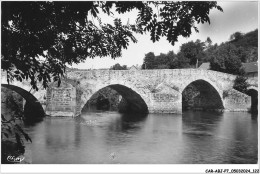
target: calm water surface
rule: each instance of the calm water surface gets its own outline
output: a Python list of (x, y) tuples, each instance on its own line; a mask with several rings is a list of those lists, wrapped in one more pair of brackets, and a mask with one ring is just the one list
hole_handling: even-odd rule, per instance
[(258, 125), (257, 118), (248, 113), (225, 113), (221, 114), (209, 112), (190, 112), (185, 112), (181, 115), (167, 114), (150, 114), (146, 116), (131, 114), (122, 114), (115, 112), (100, 112), (86, 113), (79, 117), (73, 118), (53, 118), (47, 117), (41, 122), (33, 126), (26, 126), (25, 130), (29, 133), (33, 143), (26, 145), (32, 156), (32, 163), (39, 164), (62, 164), (67, 163), (72, 164), (108, 164), (112, 163), (133, 164), (159, 163), (170, 164), (208, 164), (212, 163), (216, 164), (227, 163), (257, 163), (258, 145)]

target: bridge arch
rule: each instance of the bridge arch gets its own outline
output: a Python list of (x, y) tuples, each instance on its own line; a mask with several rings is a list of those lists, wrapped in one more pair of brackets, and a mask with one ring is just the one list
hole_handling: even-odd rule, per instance
[(224, 105), (222, 93), (220, 91), (211, 81), (203, 79), (198, 79), (191, 81), (183, 88), (181, 92), (182, 94), (182, 108), (184, 109), (188, 109), (209, 110), (220, 110), (224, 109)]
[(31, 121), (41, 119), (45, 114), (44, 110), (41, 104), (35, 96), (29, 92), (22, 88), (14, 85), (6, 84), (1, 84), (1, 87), (4, 87), (13, 91), (14, 91), (23, 97), (26, 101), (26, 103), (24, 107), (24, 111), (25, 119)]
[(93, 95), (102, 89), (106, 87), (108, 87), (116, 91), (124, 98), (127, 103), (127, 107), (125, 111), (126, 112), (146, 113), (148, 113), (148, 106), (146, 101), (142, 94), (132, 87), (129, 86), (125, 84), (121, 84), (113, 83), (115, 84), (102, 85), (98, 88), (93, 89), (91, 90), (85, 91), (83, 87), (83, 93), (81, 99), (81, 109), (79, 110), (82, 110), (86, 103), (90, 100)]
[(109, 87), (105, 87), (101, 89), (93, 94), (87, 102), (82, 110), (82, 112), (94, 110), (117, 110), (120, 103), (121, 103), (122, 97), (118, 92)]

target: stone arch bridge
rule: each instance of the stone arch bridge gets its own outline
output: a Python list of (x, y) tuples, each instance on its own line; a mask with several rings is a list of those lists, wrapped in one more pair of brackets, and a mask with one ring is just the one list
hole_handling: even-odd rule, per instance
[[(203, 109), (227, 111), (246, 111), (250, 109), (251, 105), (251, 97), (232, 88), (236, 76), (228, 74), (209, 70), (193, 69), (163, 69), (161, 70), (89, 70), (73, 71), (67, 72), (66, 79), (62, 82), (59, 88), (56, 83), (51, 84), (47, 91), (43, 89), (30, 93), (34, 96), (33, 100), (27, 97), (32, 103), (40, 104), (46, 102), (46, 108), (44, 108), (47, 115), (58, 116), (76, 116), (81, 114), (81, 110), (90, 98), (97, 92), (105, 87), (109, 87), (117, 91), (128, 103), (129, 110), (136, 112), (163, 113), (182, 113), (183, 93), (189, 86), (194, 86), (199, 90), (199, 94), (195, 98), (195, 103), (194, 107), (197, 109)], [(29, 83), (24, 82), (12, 83), (11, 86), (17, 86), (14, 88), (7, 85), (6, 80), (2, 75), (2, 85), (16, 91), (18, 87), (22, 97), (28, 90)], [(258, 90), (258, 82), (250, 80), (250, 89), (254, 90)], [(44, 98), (48, 99), (45, 101), (40, 101)]]

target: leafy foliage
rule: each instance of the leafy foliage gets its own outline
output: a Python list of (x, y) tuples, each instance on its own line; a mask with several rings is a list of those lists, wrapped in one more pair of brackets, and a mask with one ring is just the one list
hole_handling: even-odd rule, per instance
[(189, 60), (189, 64), (193, 66), (194, 66), (200, 61), (201, 61), (204, 56), (204, 52), (203, 52), (205, 47), (205, 43), (200, 41), (201, 40), (196, 40), (196, 42), (194, 42), (192, 41), (181, 45), (180, 51), (183, 55), (183, 56)]
[[(236, 46), (239, 50), (242, 58), (241, 61), (245, 63), (246, 62), (256, 62), (258, 59), (258, 29), (255, 30), (244, 34), (242, 33), (240, 33), (241, 35), (235, 39), (234, 39), (229, 42)], [(231, 37), (237, 33), (237, 32), (233, 34), (232, 33)]]
[[(232, 40), (221, 44), (222, 45), (212, 44), (212, 40), (208, 37), (204, 42), (198, 40), (194, 42), (192, 41), (185, 43), (181, 45), (179, 53), (175, 54), (172, 51), (166, 54), (161, 53), (160, 55), (156, 56), (151, 52), (145, 55), (144, 62), (142, 69), (166, 69), (189, 68), (193, 68), (199, 66), (204, 62), (210, 62), (211, 68), (212, 70), (238, 75), (243, 75), (242, 63), (248, 62), (252, 62), (257, 61), (258, 50), (255, 46), (254, 41), (249, 43), (249, 39), (255, 40), (257, 41), (257, 30), (245, 34), (241, 34), (241, 36), (236, 36), (237, 34), (231, 35)], [(235, 37), (239, 37), (236, 40)], [(241, 40), (244, 41), (242, 44)]]
[(239, 52), (237, 48), (232, 44), (222, 44), (215, 50), (213, 54), (211, 54), (211, 59), (210, 66), (212, 70), (223, 72), (236, 75), (239, 74), (241, 74), (242, 70), (241, 68), (242, 64), (241, 60), (239, 56)]
[[(1, 143), (2, 147), (1, 151), (2, 151), (1, 157), (2, 163), (10, 163), (6, 160), (9, 155), (13, 156), (17, 156), (16, 157), (22, 154), (24, 154), (25, 150), (24, 142), (23, 139), (24, 139), (29, 142), (29, 141), (32, 142), (32, 141), (28, 134), (24, 132), (17, 122), (18, 121), (14, 118), (7, 120), (4, 115), (1, 114)], [(15, 141), (11, 140), (14, 139)]]
[(179, 69), (186, 68), (190, 68), (189, 59), (186, 58), (183, 53), (182, 54), (181, 52), (177, 54), (175, 59), (170, 63), (170, 69)]
[(172, 51), (170, 51), (166, 54), (161, 53), (160, 55), (156, 56), (151, 52), (145, 55), (143, 66), (143, 69), (167, 69), (186, 68), (195, 67), (196, 64), (201, 62), (203, 61), (205, 56), (205, 52), (204, 51), (206, 47), (204, 42), (201, 42), (199, 39), (195, 42), (192, 41), (184, 44), (182, 44), (180, 51), (177, 55)]
[(160, 55), (156, 56), (155, 56), (153, 52), (148, 52), (150, 53), (145, 54), (144, 63), (143, 61), (142, 69), (168, 69), (173, 67), (174, 65), (174, 61), (177, 61), (176, 55), (173, 51), (169, 51), (167, 54), (161, 53)]
[(182, 105), (184, 110), (188, 109), (193, 107), (194, 103), (194, 98), (200, 94), (199, 90), (193, 85), (191, 84), (189, 85), (183, 90), (182, 95)]
[[(84, 112), (88, 111), (92, 109), (96, 109), (101, 108), (109, 110), (116, 111), (118, 110), (118, 106), (121, 100), (120, 98), (122, 97), (118, 92), (109, 87), (104, 87), (106, 88), (103, 88), (94, 94), (88, 101), (85, 105), (82, 110), (82, 112)], [(103, 102), (105, 103), (99, 102), (103, 100), (108, 102), (109, 103)], [(101, 100), (99, 99), (103, 99)]]
[(138, 19), (144, 27), (144, 31), (150, 31), (152, 41), (158, 41), (161, 36), (167, 36), (168, 41), (173, 44), (178, 40), (178, 36), (180, 35), (185, 37), (189, 37), (191, 33), (191, 28), (198, 32), (198, 29), (194, 25), (195, 22), (199, 23), (203, 23), (207, 22), (210, 23), (209, 14), (210, 9), (215, 8), (221, 11), (223, 11), (221, 7), (215, 2), (192, 2), (186, 1), (169, 3), (169, 2), (164, 1), (160, 3), (162, 6), (159, 10), (159, 14), (152, 14), (152, 9), (148, 7), (147, 11), (141, 12), (140, 11)]
[(230, 40), (234, 42), (240, 40), (243, 36), (244, 35), (240, 32), (236, 32), (234, 33), (230, 36)]
[(258, 30), (257, 30), (244, 34), (240, 32), (236, 32), (230, 36), (230, 41), (225, 43), (222, 43), (220, 46), (216, 47), (208, 52), (208, 56), (211, 60), (210, 61), (211, 69), (214, 70), (228, 73), (238, 75), (243, 75), (242, 63), (248, 62), (252, 62), (257, 61), (258, 57), (257, 45), (256, 43), (258, 42), (258, 38), (257, 34)]
[(10, 115), (11, 118), (22, 118), (24, 116), (23, 111), (23, 98), (17, 93), (9, 89), (2, 87), (1, 90), (1, 98), (2, 106), (4, 106), (4, 108), (2, 107), (1, 113), (6, 115)]
[(247, 91), (247, 87), (248, 89), (249, 85), (247, 82), (247, 78), (244, 76), (240, 76), (242, 75), (238, 76), (237, 76), (234, 82), (233, 88), (243, 93), (246, 93)]
[(155, 56), (153, 52), (148, 52), (150, 53), (145, 54), (144, 62), (142, 66), (142, 69), (155, 69), (156, 67)]
[(258, 29), (255, 30), (247, 33), (244, 33), (246, 34), (240, 32), (236, 32), (230, 36), (231, 40), (230, 38), (230, 43), (234, 44), (237, 47), (242, 47), (246, 48), (253, 47), (258, 47)]
[(174, 52), (172, 51), (170, 51), (166, 54), (161, 53), (160, 55), (156, 56), (156, 60), (157, 66), (156, 64), (157, 69), (169, 69), (171, 65), (172, 62), (176, 56)]
[[(189, 37), (193, 28), (198, 32), (195, 23), (210, 23), (209, 15), (209, 11), (215, 7), (222, 12), (222, 8), (215, 2), (164, 2), (121, 1), (117, 2), (111, 1), (97, 2), (93, 1), (69, 2), (70, 1), (62, 2), (57, 1), (51, 2), (38, 1), (16, 2), (2, 2), (2, 21), (1, 25), (2, 39), (2, 53), (1, 57), (2, 65), (2, 69), (7, 72), (8, 81), (15, 79), (21, 81), (25, 79), (30, 80), (33, 88), (37, 90), (41, 83), (45, 89), (51, 80), (60, 82), (61, 77), (64, 75), (66, 64), (78, 63), (83, 61), (87, 58), (102, 57), (107, 56), (113, 58), (120, 57), (122, 53), (122, 49), (127, 49), (130, 41), (137, 42), (133, 34), (149, 32), (153, 42), (158, 41), (161, 37), (165, 37), (173, 46), (179, 36)], [(139, 11), (135, 24), (123, 24), (119, 18), (115, 18), (113, 24), (105, 23), (100, 16), (101, 12), (112, 17), (115, 12), (121, 14), (135, 10)]]
[(126, 65), (122, 65), (122, 66), (118, 63), (110, 67), (110, 70), (127, 70), (127, 66)]
[(207, 48), (211, 47), (212, 43), (212, 41), (210, 37), (207, 37), (207, 38), (205, 42)]

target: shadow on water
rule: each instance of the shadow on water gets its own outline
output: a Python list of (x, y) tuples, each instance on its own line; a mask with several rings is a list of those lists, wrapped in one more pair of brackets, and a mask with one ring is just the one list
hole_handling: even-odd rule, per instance
[[(82, 126), (86, 126), (88, 133), (92, 132), (92, 134), (96, 134), (98, 132), (105, 132), (104, 139), (107, 145), (103, 148), (114, 147), (124, 144), (126, 145), (135, 140), (133, 140), (135, 136), (137, 136), (144, 127), (146, 121), (148, 116), (148, 114), (126, 113), (121, 113), (113, 111), (114, 112), (108, 111), (104, 112), (104, 111), (98, 111), (93, 112), (86, 112), (84, 113), (79, 117), (74, 120)], [(99, 137), (102, 134), (98, 134)]]
[(123, 113), (125, 114), (120, 113), (116, 113), (117, 117), (107, 125), (106, 130), (105, 138), (106, 146), (108, 147), (112, 147), (113, 151), (117, 151), (115, 147), (126, 146), (128, 146), (134, 142), (135, 142), (141, 131), (145, 126), (148, 114), (143, 114)]
[(108, 111), (96, 110), (92, 112), (87, 112), (83, 113), (80, 117), (75, 118), (77, 122), (81, 122), (79, 123), (85, 122), (89, 123), (93, 122), (95, 124), (102, 124), (106, 119), (106, 123), (108, 123), (108, 129), (112, 130), (116, 132), (125, 132), (133, 130), (138, 129), (142, 126), (139, 125), (146, 120), (148, 115), (149, 114), (135, 113), (121, 113), (113, 111)]
[(191, 110), (183, 112), (182, 116), (183, 121), (189, 123), (207, 123), (209, 124), (214, 123), (221, 120), (223, 116), (223, 114), (222, 112), (204, 111), (194, 111)]
[(127, 132), (131, 130), (141, 129), (139, 128), (141, 128), (140, 124), (146, 120), (148, 115), (149, 114), (139, 114), (141, 113), (136, 114), (130, 113), (125, 113), (121, 114), (121, 117), (117, 120), (117, 124), (121, 124), (121, 131), (123, 132)]
[(251, 113), (251, 119), (253, 120), (257, 120), (258, 118), (258, 113)]
[(35, 117), (37, 118), (29, 117), (31, 118), (27, 118), (23, 119), (24, 125), (27, 126), (34, 126), (40, 123), (44, 120), (45, 117)]
[(147, 118), (148, 114), (136, 113), (122, 113), (121, 116), (121, 118), (123, 122), (127, 122), (132, 123), (139, 122), (143, 121)]
[(218, 112), (214, 112), (196, 111), (187, 111), (183, 113), (182, 118), (182, 123), (183, 133), (184, 135), (201, 136), (211, 136), (214, 128), (215, 127), (220, 123), (223, 118), (223, 113)]

